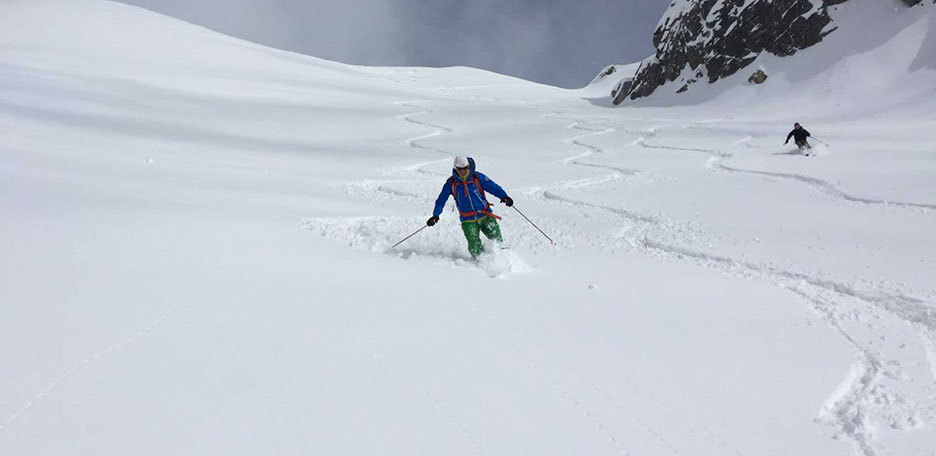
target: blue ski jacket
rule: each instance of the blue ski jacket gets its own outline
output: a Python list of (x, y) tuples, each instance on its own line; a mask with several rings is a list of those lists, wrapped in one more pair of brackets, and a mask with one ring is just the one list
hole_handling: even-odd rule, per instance
[(436, 200), (433, 215), (438, 217), (442, 212), (449, 196), (454, 196), (461, 222), (474, 221), (489, 215), (494, 216), (490, 203), (485, 199), (485, 192), (490, 193), (500, 199), (507, 197), (507, 193), (496, 183), (485, 175), (475, 171), (475, 161), (469, 157), (469, 172), (463, 180), (453, 168), (451, 177), (446, 180), (439, 195)]

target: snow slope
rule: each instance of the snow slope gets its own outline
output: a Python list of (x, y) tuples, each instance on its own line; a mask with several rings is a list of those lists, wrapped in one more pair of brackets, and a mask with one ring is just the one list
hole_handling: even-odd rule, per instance
[[(913, 8), (890, 24), (906, 32), (890, 38), (871, 34), (858, 53), (811, 77), (771, 70), (771, 86), (726, 91), (687, 107), (667, 107), (665, 101), (612, 109), (590, 92), (560, 90), (473, 69), (361, 68), (268, 49), (124, 5), (94, 0), (0, 2), (0, 455), (329, 454), (929, 455), (936, 444), (936, 169), (932, 9)], [(387, 247), (424, 225), (455, 153), (467, 153), (514, 197), (517, 206), (558, 242), (554, 247), (514, 211), (496, 204), (509, 247), (471, 262), (450, 207), (439, 222), (392, 251)], [(883, 95), (864, 103), (854, 87), (828, 88), (829, 74), (878, 70), (881, 59), (893, 60)], [(829, 144), (807, 159), (781, 143), (794, 119)], [(874, 4), (855, 0), (838, 12), (861, 18)]]

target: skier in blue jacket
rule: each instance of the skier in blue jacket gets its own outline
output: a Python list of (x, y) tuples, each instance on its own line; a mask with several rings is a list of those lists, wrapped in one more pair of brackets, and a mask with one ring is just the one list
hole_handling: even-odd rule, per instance
[(446, 180), (435, 203), (433, 214), (427, 221), (427, 226), (433, 226), (437, 223), (449, 196), (454, 196), (457, 208), (459, 212), (462, 230), (468, 242), (468, 249), (472, 257), (476, 257), (484, 250), (480, 237), (481, 231), (489, 239), (499, 242), (504, 242), (497, 221), (500, 217), (494, 214), (485, 196), (485, 191), (499, 198), (501, 202), (510, 208), (514, 202), (501, 187), (485, 175), (475, 170), (475, 162), (471, 157), (457, 156), (454, 161), (452, 176)]

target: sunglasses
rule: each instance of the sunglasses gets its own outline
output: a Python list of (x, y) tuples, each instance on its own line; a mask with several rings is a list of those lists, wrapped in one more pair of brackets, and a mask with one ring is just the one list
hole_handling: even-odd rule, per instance
[(456, 171), (460, 172), (464, 172), (469, 170), (469, 166), (465, 166), (467, 167), (455, 167)]

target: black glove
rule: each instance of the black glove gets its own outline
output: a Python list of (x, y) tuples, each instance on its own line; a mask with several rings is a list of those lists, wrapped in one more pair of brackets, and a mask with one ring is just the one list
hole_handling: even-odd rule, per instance
[(426, 221), (427, 226), (433, 226), (439, 221), (439, 217), (437, 216), (432, 216)]
[(508, 207), (512, 207), (513, 203), (513, 199), (508, 196), (506, 196), (499, 201), (504, 204)]

